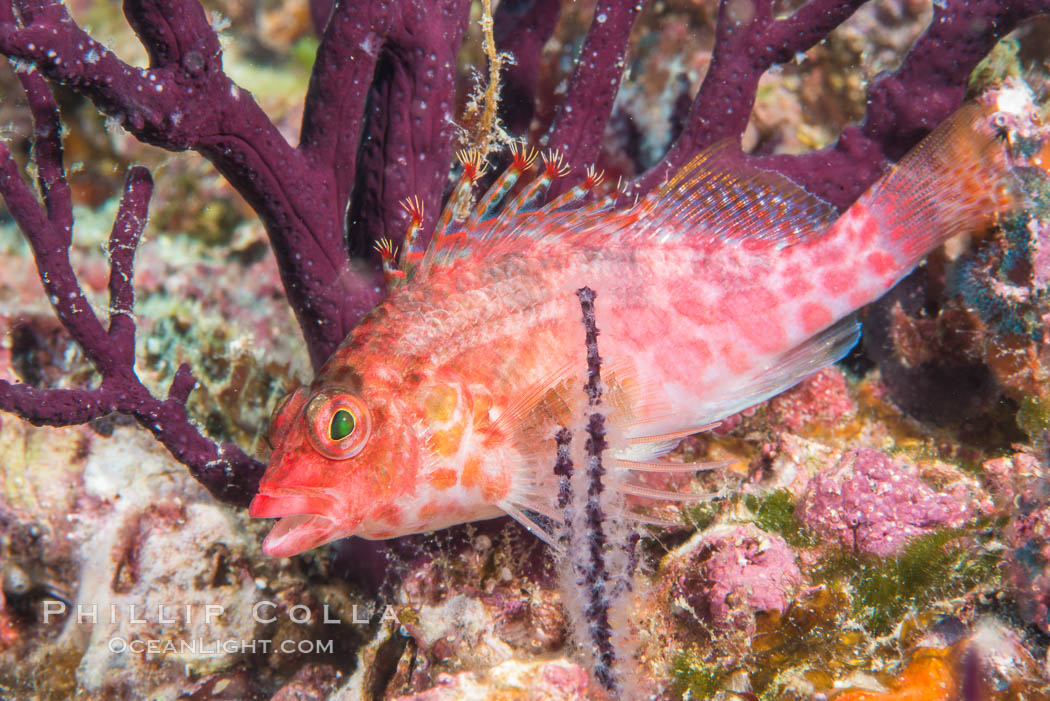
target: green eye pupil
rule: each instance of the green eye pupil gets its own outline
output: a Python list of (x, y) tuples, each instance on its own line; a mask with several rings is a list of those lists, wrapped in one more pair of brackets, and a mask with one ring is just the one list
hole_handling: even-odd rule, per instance
[(332, 440), (341, 440), (347, 437), (354, 431), (355, 425), (355, 421), (354, 417), (349, 411), (343, 410), (338, 410), (333, 416), (330, 429), (330, 433)]

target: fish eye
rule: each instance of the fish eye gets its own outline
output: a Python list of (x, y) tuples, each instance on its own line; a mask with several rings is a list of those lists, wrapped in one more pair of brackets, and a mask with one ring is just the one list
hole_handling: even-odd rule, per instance
[(335, 460), (347, 459), (359, 454), (366, 444), (371, 432), (371, 419), (367, 406), (357, 397), (340, 388), (329, 388), (316, 393), (310, 400), (305, 411), (306, 431), (311, 443), (316, 450), (326, 457)]
[(332, 440), (338, 441), (343, 439), (350, 435), (356, 427), (356, 420), (352, 413), (344, 409), (340, 409), (333, 415), (330, 428), (330, 436)]

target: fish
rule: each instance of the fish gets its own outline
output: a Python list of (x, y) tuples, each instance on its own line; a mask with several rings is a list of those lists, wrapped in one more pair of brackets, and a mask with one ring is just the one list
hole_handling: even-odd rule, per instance
[(959, 233), (986, 228), (1019, 204), (1005, 147), (992, 125), (992, 108), (972, 103), (963, 107), (905, 156), (843, 213), (783, 176), (726, 159), (735, 142), (715, 143), (658, 188), (626, 207), (617, 206), (615, 194), (593, 197), (602, 176), (589, 167), (585, 181), (541, 207), (535, 203), (568, 168), (557, 153), (544, 154), (539, 174), (504, 205), (508, 192), (534, 164), (536, 153), (524, 146), (512, 148), (513, 161), (472, 210), (473, 190), (487, 166), (478, 152), (461, 152), (462, 173), (427, 247), (418, 246), (424, 214), (419, 200), (408, 201), (409, 231), (400, 250), (388, 241), (379, 243), (389, 295), (357, 325), (309, 384), (283, 398), (270, 420), (271, 459), (248, 511), (252, 517), (278, 518), (262, 545), (269, 557), (290, 556), (346, 536), (386, 539), (509, 514), (555, 548), (552, 525), (557, 523), (554, 435), (583, 416), (588, 365), (577, 289), (594, 290), (612, 489), (627, 497), (618, 516), (654, 523), (630, 502), (666, 503), (691, 496), (645, 485), (647, 473), (718, 468), (718, 464), (675, 465), (662, 459), (681, 439), (790, 388), (811, 373), (841, 359), (860, 338), (855, 311), (881, 297), (937, 246)]

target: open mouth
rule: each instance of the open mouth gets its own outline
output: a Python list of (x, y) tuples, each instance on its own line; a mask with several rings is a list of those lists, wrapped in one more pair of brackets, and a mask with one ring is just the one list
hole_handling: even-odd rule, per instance
[(275, 495), (260, 493), (253, 500), (249, 508), (249, 515), (253, 517), (269, 518), (280, 517), (265, 539), (262, 550), (271, 557), (288, 557), (344, 536), (338, 524), (329, 517), (316, 513), (326, 507), (325, 500), (299, 495)]

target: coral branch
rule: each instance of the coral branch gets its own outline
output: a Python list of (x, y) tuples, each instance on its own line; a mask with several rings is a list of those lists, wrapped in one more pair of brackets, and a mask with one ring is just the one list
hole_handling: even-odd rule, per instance
[(43, 171), (38, 181), (46, 210), (41, 208), (5, 143), (0, 143), (0, 194), (34, 253), (40, 279), (60, 321), (102, 376), (102, 384), (96, 389), (39, 388), (0, 380), (0, 410), (11, 412), (36, 425), (64, 426), (84, 423), (115, 411), (131, 415), (146, 428), (217, 497), (235, 503), (246, 503), (253, 495), (264, 466), (230, 444), (219, 447), (199, 433), (186, 414), (185, 403), (195, 382), (185, 365), (176, 375), (166, 400), (155, 399), (141, 382), (134, 371), (135, 329), (133, 319), (133, 258), (146, 221), (153, 188), (149, 171), (140, 167), (130, 168), (109, 240), (110, 269), (110, 310), (108, 331), (102, 325), (83, 293), (70, 263), (72, 210), (61, 162), (61, 147), (57, 135), (57, 109), (48, 87), (32, 72), (24, 74), (23, 84), (33, 106), (34, 130), (44, 141), (34, 145), (34, 156)]
[[(559, 106), (549, 132), (549, 146), (560, 151), (569, 163), (578, 164), (595, 162), (625, 67), (624, 59), (631, 30), (642, 7), (641, 2), (626, 2), (611, 0), (602, 0), (597, 5), (593, 22), (583, 46), (570, 82), (566, 99)], [(572, 184), (567, 178), (553, 186), (550, 196), (555, 196)]]
[(176, 70), (182, 67), (192, 70), (195, 65), (204, 70), (206, 64), (219, 58), (221, 50), (218, 38), (197, 0), (125, 0), (124, 12), (129, 24), (138, 36), (149, 55), (151, 68), (168, 68)]
[(391, 25), (392, 6), (380, 4), (357, 4), (344, 2), (337, 5), (328, 20), (319, 46), (306, 96), (300, 139), (300, 148), (317, 166), (332, 170), (335, 180), (335, 197), (345, 207), (350, 198), (354, 183), (358, 137), (362, 129), (368, 92), (376, 67), (383, 36)]
[(110, 322), (108, 333), (113, 344), (114, 354), (120, 354), (119, 362), (124, 366), (134, 367), (135, 326), (132, 316), (134, 305), (133, 269), (134, 256), (147, 220), (149, 202), (152, 195), (153, 184), (148, 170), (142, 167), (133, 167), (127, 174), (123, 195), (108, 242), (108, 251), (111, 267), (109, 280), (110, 310)]
[[(783, 173), (814, 193), (843, 209), (849, 205), (897, 159), (962, 104), (970, 72), (998, 40), (1027, 18), (1050, 11), (1049, 1), (1010, 2), (951, 0), (934, 4), (934, 15), (928, 30), (919, 38), (898, 70), (875, 81), (868, 89), (868, 111), (863, 125), (847, 127), (834, 146), (805, 154), (764, 156), (749, 159), (756, 165)], [(685, 129), (660, 163), (637, 180), (640, 191), (652, 189), (702, 149), (720, 139), (740, 136), (750, 116), (758, 79), (765, 70), (816, 44), (863, 3), (859, 0), (840, 2), (821, 0), (808, 2), (788, 19), (774, 20), (770, 1), (739, 3), (721, 0), (712, 65), (692, 105)], [(740, 7), (753, 7), (752, 16), (739, 17)]]
[(784, 173), (808, 189), (840, 207), (849, 206), (888, 166), (890, 161), (899, 158), (960, 105), (964, 97), (970, 73), (998, 40), (1014, 29), (1022, 21), (1036, 14), (1050, 12), (1050, 1), (1040, 0), (1036, 2), (951, 2), (934, 5), (934, 16), (928, 29), (916, 42), (896, 72), (881, 77), (869, 87), (867, 115), (862, 125), (847, 127), (833, 146), (817, 151), (796, 156), (771, 156), (757, 159), (758, 165)]
[(150, 54), (151, 67), (144, 71), (128, 65), (78, 27), (59, 3), (35, 12), (22, 12), (20, 25), (8, 4), (0, 17), (0, 52), (33, 63), (47, 79), (70, 87), (91, 100), (101, 110), (119, 120), (124, 127), (142, 141), (172, 150), (194, 149), (207, 157), (259, 213), (269, 234), (291, 305), (296, 312), (315, 366), (323, 362), (356, 321), (377, 300), (370, 284), (340, 284), (347, 276), (348, 257), (342, 232), (346, 202), (337, 203), (330, 180), (300, 151), (290, 146), (254, 101), (224, 74), (217, 36), (197, 0), (127, 1), (124, 12)]
[(22, 180), (20, 171), (5, 143), (0, 145), (0, 193), (16, 222), (25, 235), (35, 257), (38, 271), (45, 290), (57, 315), (83, 349), (86, 355), (105, 374), (109, 367), (106, 354), (109, 344), (106, 332), (92, 310), (77, 282), (68, 257), (69, 243), (62, 231), (56, 229), (47, 215), (40, 208), (29, 186)]
[(107, 393), (99, 390), (93, 390), (38, 388), (23, 384), (13, 384), (0, 379), (0, 410), (12, 413), (35, 425), (42, 425), (59, 427), (83, 424), (113, 412), (114, 408)]
[(624, 692), (624, 681), (620, 672), (627, 660), (623, 650), (616, 650), (613, 635), (612, 610), (630, 590), (636, 562), (635, 549), (637, 534), (611, 523), (612, 507), (615, 492), (606, 485), (607, 470), (603, 463), (603, 455), (608, 446), (606, 439), (605, 417), (599, 410), (602, 403), (601, 360), (597, 345), (598, 331), (594, 306), (595, 292), (584, 286), (577, 291), (582, 313), (587, 361), (587, 381), (583, 387), (590, 408), (583, 430), (585, 434), (583, 464), (585, 469), (575, 471), (571, 454), (572, 432), (563, 426), (556, 435), (557, 456), (554, 469), (559, 485), (557, 503), (564, 524), (558, 540), (564, 545), (570, 574), (566, 583), (576, 587), (569, 600), (583, 609), (579, 613), (586, 622), (580, 644), (594, 653), (593, 677), (605, 690), (619, 698)]
[(494, 15), (494, 37), (499, 51), (505, 52), (514, 57), (514, 62), (506, 64), (503, 73), (499, 118), (509, 133), (518, 136), (524, 135), (528, 129), (535, 109), (537, 81), (540, 75), (543, 49), (553, 32), (560, 14), (561, 0), (500, 0)]
[(17, 75), (26, 95), (34, 123), (33, 144), (33, 158), (37, 165), (37, 179), (49, 219), (64, 242), (70, 241), (72, 234), (71, 193), (65, 177), (61, 139), (61, 122), (58, 108), (44, 79), (35, 71), (21, 70)]
[(467, 23), (470, 4), (467, 0), (445, 0), (429, 3), (404, 3), (382, 36), (375, 36), (376, 69), (368, 96), (368, 108), (358, 156), (354, 194), (351, 205), (348, 236), (352, 254), (370, 255), (375, 241), (385, 238), (400, 244), (406, 228), (399, 202), (416, 195), (423, 201), (425, 216), (423, 231), (432, 232), (439, 211), (453, 148), (454, 125), (452, 121), (457, 53)]
[(751, 2), (720, 1), (718, 14), (715, 46), (710, 67), (690, 109), (684, 129), (663, 160), (640, 180), (643, 191), (650, 189), (683, 165), (703, 148), (721, 139), (742, 135), (751, 114), (759, 78), (773, 65), (787, 61), (818, 42), (854, 12), (865, 0), (812, 0), (786, 19), (774, 20), (772, 0), (755, 0)]

